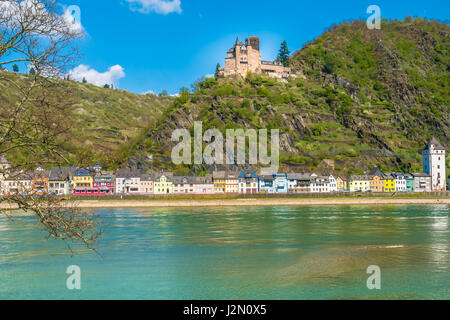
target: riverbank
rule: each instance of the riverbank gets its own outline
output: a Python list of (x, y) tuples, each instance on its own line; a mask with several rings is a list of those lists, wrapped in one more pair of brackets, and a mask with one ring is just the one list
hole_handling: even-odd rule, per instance
[[(161, 207), (211, 207), (234, 206), (316, 206), (343, 205), (379, 205), (396, 204), (400, 205), (413, 204), (450, 204), (450, 197), (426, 197), (422, 198), (402, 197), (344, 197), (342, 198), (277, 198), (257, 199), (247, 198), (239, 199), (207, 200), (203, 199), (199, 200), (192, 199), (188, 200), (168, 200), (164, 199), (158, 200), (93, 200), (65, 201), (64, 204), (68, 206), (74, 205), (80, 208), (138, 208)], [(15, 209), (14, 205), (4, 203), (0, 205), (0, 209)]]

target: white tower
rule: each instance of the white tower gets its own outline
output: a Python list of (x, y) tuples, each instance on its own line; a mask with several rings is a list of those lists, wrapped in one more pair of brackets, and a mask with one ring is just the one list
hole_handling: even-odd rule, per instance
[(423, 171), (428, 174), (432, 177), (432, 191), (445, 191), (446, 189), (446, 153), (445, 149), (434, 136), (422, 152), (423, 158)]

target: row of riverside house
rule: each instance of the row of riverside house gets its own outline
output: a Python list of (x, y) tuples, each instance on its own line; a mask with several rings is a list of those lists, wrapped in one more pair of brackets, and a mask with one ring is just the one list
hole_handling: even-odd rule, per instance
[[(0, 175), (0, 190), (3, 195), (20, 194), (42, 194), (88, 196), (135, 195), (157, 195), (180, 194), (204, 195), (213, 194), (262, 194), (364, 192), (380, 193), (445, 191), (445, 149), (433, 138), (424, 151), (424, 173), (394, 173), (386, 174), (376, 168), (368, 175), (354, 175), (347, 179), (341, 176), (325, 175), (319, 175), (315, 173), (276, 173), (269, 175), (257, 175), (253, 170), (243, 170), (239, 172), (217, 171), (203, 177), (183, 176), (174, 176), (172, 172), (149, 173), (142, 174), (141, 172), (132, 170), (104, 171), (98, 163), (90, 169), (81, 169), (73, 167), (56, 167), (48, 171), (40, 168), (30, 173), (20, 172), (4, 177)], [(0, 168), (9, 166), (5, 158), (0, 160)]]

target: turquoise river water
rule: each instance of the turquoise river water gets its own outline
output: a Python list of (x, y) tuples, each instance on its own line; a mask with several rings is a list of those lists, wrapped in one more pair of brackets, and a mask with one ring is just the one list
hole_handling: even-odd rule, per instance
[[(46, 239), (34, 217), (0, 218), (0, 299), (424, 299), (450, 299), (450, 256), (449, 205), (388, 205), (382, 206), (252, 207), (192, 208), (170, 208), (97, 210), (107, 223), (107, 229), (97, 246), (102, 257), (80, 246), (73, 247), (77, 254), (72, 256), (63, 242)], [(81, 290), (68, 290), (66, 268), (75, 264), (81, 268)], [(368, 290), (366, 283), (368, 278), (367, 267), (377, 265), (381, 270), (381, 290)]]

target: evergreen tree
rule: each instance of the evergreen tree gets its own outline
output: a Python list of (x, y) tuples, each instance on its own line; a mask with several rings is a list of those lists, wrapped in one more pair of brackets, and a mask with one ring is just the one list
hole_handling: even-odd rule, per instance
[(169, 95), (167, 91), (168, 90), (163, 89), (165, 90), (162, 90), (161, 94), (160, 92), (160, 96), (165, 97), (167, 97)]
[(35, 75), (36, 73), (35, 69), (33, 68), (31, 68), (29, 72), (30, 75)]
[(217, 63), (216, 67), (215, 76), (216, 80), (219, 76), (219, 72), (221, 67), (220, 64), (220, 63)]
[(14, 64), (13, 67), (13, 71), (17, 73), (18, 71), (19, 73), (19, 68), (17, 64)]
[(83, 76), (82, 83), (87, 83), (86, 77), (85, 79)]
[(281, 45), (277, 59), (277, 61), (281, 63), (285, 66), (288, 66), (289, 62), (290, 50), (289, 52), (288, 46), (286, 41), (283, 41)]
[(110, 87), (110, 85), (109, 84), (105, 84), (104, 87), (104, 88), (109, 89)]

